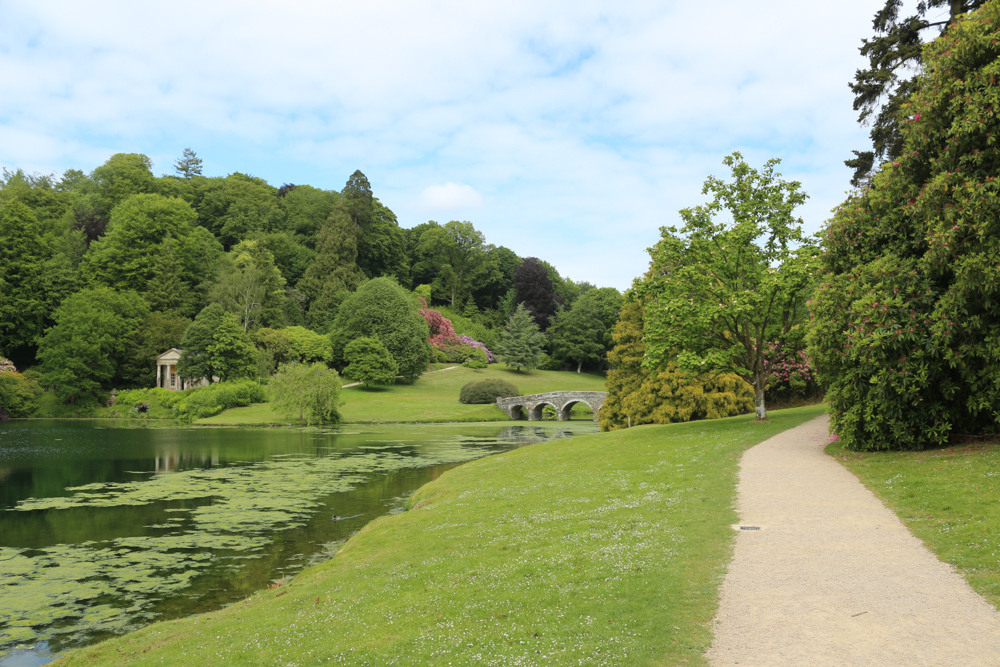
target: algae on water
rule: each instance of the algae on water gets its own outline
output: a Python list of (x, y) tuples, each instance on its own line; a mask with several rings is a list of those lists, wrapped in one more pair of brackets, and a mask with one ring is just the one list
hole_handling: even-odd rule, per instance
[[(70, 496), (25, 499), (8, 511), (56, 513), (81, 507), (99, 511), (111, 508), (185, 502), (195, 506), (162, 508), (166, 512), (177, 512), (160, 522), (145, 526), (151, 534), (75, 544), (60, 544), (40, 549), (0, 547), (0, 654), (22, 643), (49, 641), (55, 647), (82, 641), (98, 632), (120, 633), (148, 623), (158, 615), (152, 608), (159, 602), (190, 587), (195, 578), (213, 569), (258, 559), (275, 534), (304, 525), (318, 510), (324, 497), (352, 489), (375, 474), (463, 461), (486, 455), (489, 450), (455, 442), (419, 450), (375, 447), (354, 455), (332, 454), (317, 458), (293, 454), (258, 463), (157, 474), (141, 481), (84, 484), (69, 488)], [(329, 554), (336, 550), (330, 544), (324, 550)]]

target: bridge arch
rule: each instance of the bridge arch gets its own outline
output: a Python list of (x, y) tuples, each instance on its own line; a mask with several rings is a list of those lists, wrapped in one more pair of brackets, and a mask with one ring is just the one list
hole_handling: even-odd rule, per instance
[(549, 392), (524, 396), (497, 398), (497, 405), (513, 419), (521, 419), (525, 416), (530, 421), (542, 420), (544, 406), (551, 405), (556, 411), (558, 421), (565, 421), (570, 419), (572, 406), (578, 403), (584, 403), (593, 410), (595, 422), (597, 420), (600, 408), (607, 396), (606, 392), (565, 391), (567, 392)]

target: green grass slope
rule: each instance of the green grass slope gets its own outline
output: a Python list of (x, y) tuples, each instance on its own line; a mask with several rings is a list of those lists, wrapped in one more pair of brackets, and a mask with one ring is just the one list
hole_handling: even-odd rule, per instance
[[(516, 372), (501, 364), (494, 364), (485, 369), (469, 369), (461, 366), (424, 374), (413, 385), (395, 385), (383, 388), (347, 387), (342, 392), (343, 404), (341, 411), (344, 423), (484, 421), (501, 421), (507, 419), (506, 415), (494, 405), (464, 405), (458, 402), (461, 387), (469, 382), (490, 378), (501, 378), (512, 383), (524, 394), (529, 394), (553, 391), (604, 391), (604, 376), (599, 374), (548, 371)], [(216, 416), (196, 421), (200, 425), (249, 425), (284, 424), (290, 421), (271, 409), (270, 405), (259, 404), (226, 411)], [(592, 413), (579, 403), (573, 411), (576, 418), (588, 418)]]
[(989, 442), (923, 451), (858, 453), (846, 450), (835, 442), (826, 448), (901, 518), (914, 535), (921, 539), (940, 559), (956, 567), (974, 589), (1000, 609), (1000, 442)]
[(58, 665), (306, 665), (330, 663), (357, 665), (645, 665), (704, 664), (721, 581), (732, 553), (736, 473), (740, 454), (747, 448), (824, 412), (824, 405), (771, 412), (769, 422), (755, 423), (752, 416), (661, 426), (649, 426), (534, 445), (460, 466), (419, 490), (411, 500), (411, 511), (374, 521), (351, 539), (333, 560), (308, 569), (288, 585), (258, 593), (221, 611), (160, 624), (68, 655)]

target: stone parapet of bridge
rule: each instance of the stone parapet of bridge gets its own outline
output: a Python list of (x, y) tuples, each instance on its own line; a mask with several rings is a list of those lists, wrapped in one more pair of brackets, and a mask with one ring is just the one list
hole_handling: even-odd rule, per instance
[(558, 421), (569, 421), (572, 406), (578, 403), (584, 403), (593, 410), (595, 422), (600, 408), (607, 396), (607, 392), (593, 391), (560, 391), (513, 397), (498, 398), (496, 402), (498, 407), (503, 410), (513, 419), (541, 420), (545, 405), (551, 405), (556, 411)]

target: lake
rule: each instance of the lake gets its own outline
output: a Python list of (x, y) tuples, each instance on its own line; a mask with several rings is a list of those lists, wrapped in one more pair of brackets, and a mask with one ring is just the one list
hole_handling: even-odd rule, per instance
[(411, 492), (462, 462), (550, 439), (597, 431), (590, 419), (567, 422), (346, 426), (336, 429), (212, 428), (105, 420), (16, 420), (0, 423), (0, 667), (27, 667), (44, 664), (60, 652), (162, 620), (217, 609), (333, 556), (341, 543), (375, 517), (402, 511)]

